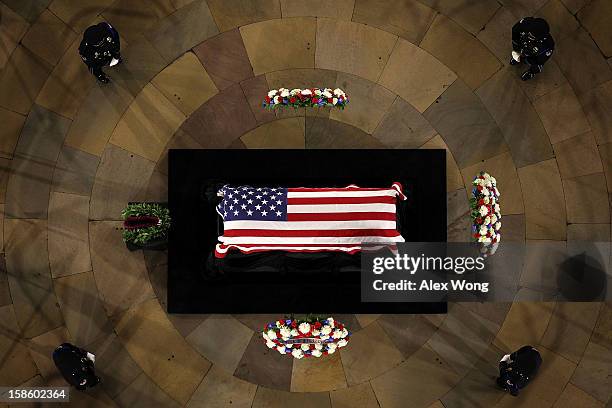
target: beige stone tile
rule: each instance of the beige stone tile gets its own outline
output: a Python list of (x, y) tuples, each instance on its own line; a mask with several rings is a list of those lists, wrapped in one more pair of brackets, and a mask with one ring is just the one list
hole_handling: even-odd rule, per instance
[(246, 382), (237, 378), (217, 365), (213, 365), (200, 384), (187, 405), (188, 408), (220, 408), (230, 406), (234, 408), (251, 408), (256, 391), (257, 385)]
[(198, 386), (211, 364), (197, 353), (174, 328), (156, 299), (151, 299), (133, 307), (124, 313), (116, 324), (116, 332), (130, 354), (150, 378), (163, 390), (174, 399), (185, 405)]
[(611, 80), (584, 94), (581, 98), (581, 102), (598, 144), (604, 144), (612, 142), (612, 136), (609, 130), (612, 125), (612, 118), (609, 114), (612, 108), (612, 80)]
[(471, 226), (472, 224), (470, 216), (469, 203), (466, 196), (466, 191), (463, 187), (458, 190), (447, 192), (447, 242), (471, 242)]
[(381, 86), (375, 83), (353, 75), (342, 73), (338, 73), (337, 86), (345, 91), (350, 98), (350, 102), (346, 109), (342, 110), (338, 109), (332, 109), (330, 115), (330, 119), (346, 123), (361, 129), (367, 133), (372, 134), (396, 98), (395, 94)]
[(464, 187), (461, 173), (452, 153), (449, 149), (444, 140), (440, 135), (436, 135), (420, 147), (423, 149), (442, 149), (446, 150), (446, 176), (447, 180), (446, 191), (451, 192)]
[(70, 125), (70, 121), (52, 112), (38, 106), (34, 105), (27, 118), (21, 133), (20, 138), (15, 150), (16, 154), (23, 158), (43, 160), (50, 163), (55, 163), (61, 149), (62, 143)]
[(374, 322), (351, 336), (349, 345), (341, 350), (342, 361), (345, 371), (347, 383), (350, 386), (369, 380), (378, 376), (396, 366), (402, 361), (403, 357), (400, 351), (394, 346), (392, 342), (378, 323)]
[(538, 74), (537, 81), (520, 81), (520, 85), (527, 96), (532, 101), (533, 101), (542, 96), (561, 87), (565, 86), (568, 82), (565, 76), (554, 59), (547, 61), (545, 68), (542, 73)]
[(147, 160), (111, 144), (110, 143), (102, 156), (92, 191), (90, 206), (90, 219), (97, 220), (108, 219), (117, 220), (121, 219), (121, 212), (130, 201), (142, 200), (150, 177), (154, 169), (154, 162)]
[(252, 330), (248, 328), (229, 315), (212, 315), (198, 326), (186, 339), (202, 355), (215, 364), (227, 371), (233, 373), (249, 343), (253, 334)]
[(11, 170), (11, 163), (12, 161), (8, 159), (0, 158), (0, 202), (5, 203), (5, 198), (9, 175)]
[(5, 219), (4, 224), (6, 260), (10, 289), (17, 319), (25, 337), (30, 338), (60, 326), (62, 322), (62, 318), (53, 289), (49, 265), (47, 247), (47, 222), (42, 220), (23, 220)]
[(524, 213), (519, 215), (505, 215), (503, 221), (503, 228), (502, 232), (504, 241), (515, 242), (525, 242), (525, 232), (526, 228), (525, 221), (525, 217)]
[(291, 382), (291, 392), (320, 392), (343, 388), (347, 387), (346, 380), (339, 352), (334, 354), (322, 356), (319, 358), (305, 358), (294, 361)]
[[(294, 18), (269, 20), (241, 27), (240, 32), (255, 75), (262, 74), (271, 71), (293, 68), (313, 68), (315, 64), (315, 41), (317, 24), (314, 18), (308, 17), (298, 17)], [(292, 36), (277, 35), (282, 32), (291, 32)]]
[(421, 2), (437, 10), (442, 14), (451, 18), (471, 34), (476, 35), (487, 23), (495, 13), (500, 6), (497, 2), (493, 2), (486, 0), (421, 0)]
[(53, 163), (36, 159), (28, 159), (17, 157), (12, 160), (12, 172), (6, 186), (6, 200), (5, 210), (6, 216), (13, 218), (39, 218), (43, 219), (47, 217), (49, 193), (53, 168)]
[(554, 303), (538, 302), (518, 302), (513, 303), (493, 343), (497, 347), (504, 352), (508, 352), (517, 350), (522, 346), (528, 344), (539, 344), (545, 332), (554, 308)]
[(575, 14), (587, 4), (591, 1), (589, 0), (561, 0), (562, 2), (568, 9), (571, 13), (573, 15)]
[(545, 239), (566, 240), (566, 223), (567, 219), (565, 207), (559, 204), (564, 202), (564, 194), (559, 172), (556, 161), (552, 159), (518, 169), (518, 173), (525, 202), (526, 228), (526, 235), (528, 239)]
[(39, 372), (45, 380), (45, 384), (52, 386), (65, 386), (66, 382), (54, 363), (52, 355), (54, 350), (62, 343), (71, 342), (70, 335), (64, 326), (62, 326), (33, 338), (27, 342), (31, 355), (37, 366)]
[[(384, 31), (359, 23), (340, 21), (324, 18), (319, 18), (316, 23), (317, 30), (316, 35), (317, 41), (315, 67), (320, 68), (341, 71), (376, 82), (379, 78), (397, 41), (398, 37)], [(358, 48), (353, 44), (359, 44)]]
[(570, 85), (567, 84), (542, 96), (534, 101), (534, 106), (549, 136), (551, 143), (557, 143), (575, 136), (589, 131), (590, 127), (582, 108)]
[(142, 373), (119, 394), (115, 399), (116, 403), (121, 407), (140, 408), (158, 407), (171, 408), (178, 408), (181, 406), (166, 393), (152, 380), (146, 374)]
[(600, 345), (594, 342), (590, 342), (587, 347), (583, 356), (571, 379), (572, 383), (600, 401), (605, 402), (609, 400), (612, 395), (612, 369), (609, 363), (612, 358), (612, 349)]
[(418, 148), (431, 139), (436, 135), (436, 131), (426, 119), (412, 106), (400, 97), (397, 97), (385, 114), (382, 120), (371, 135), (383, 142), (387, 146), (397, 148)]
[(336, 390), (330, 392), (331, 403), (333, 408), (351, 408), (355, 407), (370, 408), (378, 408), (380, 407), (375, 395), (369, 382), (364, 382), (366, 383), (359, 384), (349, 388), (344, 388)]
[(45, 9), (36, 21), (30, 28), (22, 40), (23, 45), (51, 65), (56, 65), (66, 50), (75, 40), (77, 36), (75, 32), (51, 12)]
[(569, 11), (562, 2), (561, 0), (549, 0), (538, 10), (535, 16), (543, 18), (547, 21), (550, 27), (551, 36), (556, 40), (560, 40), (564, 36), (569, 35), (579, 27), (578, 21)]
[(154, 171), (151, 176), (149, 180), (147, 190), (145, 196), (145, 201), (154, 202), (168, 202), (168, 176), (158, 171)]
[(612, 344), (612, 303), (608, 302), (604, 302), (600, 310), (599, 317), (593, 332), (591, 340), (592, 341), (600, 345), (604, 345), (604, 346)]
[(96, 83), (93, 77), (89, 72), (85, 64), (78, 57), (78, 49), (81, 40), (77, 38), (68, 49), (52, 72), (36, 99), (36, 103), (54, 112), (71, 119), (75, 117), (80, 106), (86, 97), (89, 91)]
[(102, 13), (102, 17), (116, 28), (127, 41), (131, 43), (142, 33), (147, 31), (152, 28), (156, 22), (175, 11), (175, 9), (170, 0), (117, 0)]
[(435, 10), (415, 0), (411, 0), (396, 2), (392, 2), (381, 0), (368, 1), (366, 0), (356, 0), (352, 20), (358, 22), (379, 28), (384, 31), (397, 35), (415, 44), (419, 44), (432, 22), (436, 14)]
[(605, 177), (603, 173), (590, 174), (592, 175), (581, 176), (563, 180), (563, 185), (567, 210), (567, 219), (569, 223), (609, 223), (610, 221), (608, 196)]
[(262, 387), (258, 387), (253, 403), (252, 408), (280, 408), (284, 407), (307, 408), (331, 408), (331, 403), (329, 397), (329, 393), (293, 393), (284, 391), (274, 390)]
[(403, 363), (371, 381), (372, 387), (381, 406), (393, 408), (404, 407), (408, 400), (412, 406), (427, 406), (446, 394), (460, 379), (447, 364), (442, 361), (438, 355), (425, 345)]
[(593, 38), (595, 42), (602, 52), (605, 55), (609, 57), (612, 55), (612, 29), (609, 23), (609, 18), (612, 14), (612, 5), (610, 2), (603, 0), (594, 0), (579, 11), (577, 18)]
[(115, 83), (112, 82), (104, 87), (94, 86), (81, 105), (66, 137), (65, 144), (72, 147), (97, 156), (101, 156), (114, 129), (133, 98), (129, 91)]
[[(420, 44), (421, 48), (429, 52), (440, 61), (455, 72), (472, 90), (477, 88), (502, 67), (494, 55), (479, 41), (450, 19), (439, 13)], [(467, 53), (470, 57), (466, 58)]]
[[(263, 108), (263, 98), (271, 88), (269, 86), (265, 75), (259, 75), (259, 76), (247, 79), (241, 82), (240, 85), (242, 89), (258, 124), (268, 122), (276, 119), (276, 116), (275, 112)], [(284, 71), (276, 71), (280, 73)]]
[(304, 148), (305, 144), (304, 134), (305, 130), (305, 124), (304, 117), (295, 117), (293, 118), (281, 119), (276, 121), (263, 124), (242, 136), (240, 139), (248, 148)]
[(275, 350), (269, 349), (263, 342), (262, 334), (259, 332), (254, 332), (238, 366), (233, 374), (237, 377), (254, 384), (259, 384), (259, 391), (264, 387), (269, 389), (284, 390), (289, 391), (290, 389), (292, 367), (294, 359), (286, 355), (282, 355)]
[(507, 7), (500, 7), (488, 23), (484, 26), (482, 30), (477, 33), (476, 38), (486, 46), (504, 65), (508, 65), (510, 57), (511, 48), (511, 28), (518, 20)]
[(90, 196), (100, 158), (99, 157), (68, 146), (64, 146), (61, 151), (53, 174), (53, 191)]
[(551, 319), (541, 342), (546, 348), (557, 353), (569, 360), (575, 363), (579, 362), (588, 343), (593, 329), (597, 320), (601, 304), (588, 302), (559, 302), (556, 306)]
[(513, 214), (520, 214), (524, 213), (523, 197), (519, 180), (516, 169), (509, 151), (500, 155), (485, 160), (478, 164), (462, 169), (463, 181), (467, 187), (468, 198), (471, 198), (471, 190), (472, 182), (480, 171), (486, 171), (497, 179), (497, 185), (500, 192), (500, 205), (502, 215)]
[(124, 115), (117, 125), (110, 139), (110, 143), (155, 162), (157, 161), (167, 143), (185, 119), (185, 115), (153, 85), (149, 84), (142, 91), (128, 108)]
[(188, 52), (158, 74), (152, 81), (155, 86), (175, 105), (187, 116), (188, 116), (200, 106), (218, 92), (218, 91), (212, 80), (194, 53)]
[[(0, 253), (4, 253), (4, 226), (5, 210), (5, 206), (4, 204), (0, 204)], [(4, 277), (4, 281), (6, 282), (6, 274)], [(5, 265), (2, 265), (4, 269), (4, 273), (5, 271)], [(2, 263), (4, 264), (4, 259), (2, 259)]]
[(587, 408), (603, 408), (604, 404), (598, 401), (587, 393), (571, 383), (568, 383), (559, 398), (552, 407), (557, 408), (572, 408), (576, 407)]
[(0, 93), (0, 106), (13, 111), (26, 115), (29, 111), (40, 90), (44, 84), (51, 71), (51, 66), (23, 46), (19, 45), (12, 54), (10, 59), (3, 70), (0, 73), (0, 89), (2, 89), (2, 93)]
[(106, 316), (96, 285), (92, 271), (83, 273), (60, 278), (54, 280), (55, 291), (59, 301), (67, 328), (76, 344), (83, 346), (88, 345), (104, 336), (109, 334), (112, 330), (109, 321)]
[(106, 221), (102, 222), (91, 222), (89, 227), (91, 250), (91, 257), (94, 275), (98, 289), (108, 315), (112, 316), (130, 307), (153, 297), (153, 290), (147, 276), (143, 257), (141, 252), (128, 252), (122, 239), (120, 228), (122, 224), (118, 222)]
[(610, 241), (610, 224), (569, 224), (567, 232), (567, 241), (581, 241), (602, 242), (606, 242)]
[(353, 11), (355, 4), (355, 0), (339, 0), (332, 2), (325, 0), (313, 0), (306, 3), (300, 0), (280, 0), (282, 18), (302, 16), (319, 17), (331, 18), (338, 20), (350, 20), (353, 15)]
[[(537, 345), (537, 349), (540, 353), (543, 359), (543, 363), (537, 374), (526, 388), (523, 389), (520, 394), (520, 406), (529, 407), (540, 407), (551, 406), (557, 399), (568, 382), (576, 365), (553, 352)], [(497, 406), (502, 407), (516, 407), (517, 399), (507, 392)]]
[(380, 149), (386, 147), (379, 140), (366, 133), (360, 129), (344, 123), (337, 121), (319, 117), (306, 117), (306, 149), (313, 149), (323, 148), (330, 149), (352, 149), (356, 148), (369, 149)]
[(49, 204), (48, 225), (48, 240), (49, 260), (52, 277), (59, 277), (92, 270), (89, 249), (88, 219), (89, 207), (89, 197), (60, 193), (52, 193)]
[(367, 326), (377, 320), (381, 315), (379, 314), (355, 314), (356, 318), (360, 326), (363, 328)]
[(438, 330), (438, 326), (423, 316), (411, 314), (384, 314), (377, 321), (395, 345), (402, 353), (405, 358), (409, 357), (427, 342), (434, 333)]
[(0, 127), (0, 156), (10, 158), (12, 157), (19, 138), (19, 136), (26, 118), (22, 115), (2, 108), (0, 108), (0, 123), (2, 123), (2, 127)]
[(20, 15), (25, 19), (30, 22), (34, 22), (43, 10), (47, 7), (51, 0), (3, 0), (3, 3)]
[(400, 39), (393, 50), (378, 82), (396, 93), (413, 106), (420, 112), (424, 112), (457, 78), (456, 74), (430, 54), (405, 40)]
[[(586, 132), (586, 133), (576, 136), (553, 145), (555, 155), (559, 169), (562, 178), (568, 178), (602, 172), (603, 168), (597, 145), (592, 132)], [(602, 146), (602, 150), (606, 149)]]
[(0, 70), (5, 66), (11, 54), (19, 43), (29, 27), (28, 22), (4, 4), (0, 4), (0, 12), (2, 16), (2, 20), (0, 24)]
[(114, 0), (81, 0), (77, 2), (69, 0), (53, 0), (49, 6), (49, 10), (63, 21), (75, 31), (79, 33), (85, 30), (96, 19), (97, 15), (112, 4)]
[(16, 386), (33, 377), (37, 372), (37, 368), (31, 356), (27, 347), (21, 341), (21, 332), (13, 309), (13, 305), (7, 305), (0, 308), (0, 382), (6, 386)]
[(279, 0), (212, 0), (208, 2), (212, 14), (221, 32), (226, 31), (249, 24), (274, 19), (279, 19), (281, 16), (281, 8)]

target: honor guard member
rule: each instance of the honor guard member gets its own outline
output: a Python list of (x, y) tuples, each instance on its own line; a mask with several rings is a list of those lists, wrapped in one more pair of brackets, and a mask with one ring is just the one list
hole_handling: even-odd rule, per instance
[(102, 83), (108, 83), (110, 78), (102, 71), (102, 67), (115, 65), (122, 62), (120, 51), (120, 40), (118, 32), (108, 23), (103, 22), (90, 27), (85, 30), (82, 41), (79, 47), (79, 53), (82, 59), (89, 69), (92, 74)]
[(499, 386), (513, 395), (517, 396), (520, 390), (525, 387), (536, 374), (542, 362), (542, 359), (538, 351), (533, 346), (525, 346), (510, 354), (504, 355), (499, 363), (500, 376), (495, 380)]
[(554, 41), (550, 34), (550, 29), (548, 23), (542, 18), (525, 17), (513, 26), (512, 31), (512, 41), (513, 49), (510, 64), (515, 65), (525, 61), (531, 67), (521, 75), (523, 81), (529, 80), (542, 71), (543, 66), (553, 53), (555, 45)]
[(100, 382), (100, 378), (96, 376), (94, 367), (95, 357), (94, 355), (69, 343), (62, 343), (53, 353), (53, 359), (55, 364), (62, 375), (68, 383), (74, 386), (79, 390), (84, 390), (89, 387), (93, 387)]

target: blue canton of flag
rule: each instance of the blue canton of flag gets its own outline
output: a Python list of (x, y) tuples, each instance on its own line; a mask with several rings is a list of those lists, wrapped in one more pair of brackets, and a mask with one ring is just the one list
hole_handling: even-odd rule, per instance
[(248, 186), (234, 187), (230, 187), (226, 185), (218, 191), (224, 197), (217, 206), (218, 213), (222, 216), (224, 221), (239, 221), (243, 220), (268, 221), (287, 221), (287, 200), (288, 192), (287, 188), (253, 187)]

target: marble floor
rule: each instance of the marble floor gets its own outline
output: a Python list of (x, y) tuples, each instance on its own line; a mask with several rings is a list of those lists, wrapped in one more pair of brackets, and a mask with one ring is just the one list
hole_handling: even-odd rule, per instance
[[(612, 393), (612, 304), (596, 303), (451, 304), (448, 315), (338, 315), (354, 332), (350, 345), (341, 352), (318, 361), (297, 360), (267, 352), (257, 328), (278, 316), (252, 315), (169, 316), (165, 312), (165, 253), (125, 251), (120, 234), (120, 212), (127, 201), (163, 201), (167, 195), (167, 152), (169, 148), (442, 148), (447, 150), (448, 240), (469, 240), (467, 185), (481, 168), (495, 175), (503, 194), (504, 240), (611, 241), (610, 206), (612, 183), (612, 1), (601, 0), (0, 0), (0, 385), (61, 385), (49, 353), (66, 339), (94, 351), (103, 383), (91, 392), (73, 394), (72, 407), (331, 407), (335, 408), (476, 407), (609, 407)], [(508, 66), (511, 24), (527, 14), (547, 18), (557, 43), (557, 52), (536, 80), (521, 83), (518, 69)], [(108, 20), (122, 35), (125, 64), (109, 70), (111, 85), (98, 86), (75, 53), (83, 30), (93, 22)], [(339, 86), (351, 96), (350, 108), (343, 110), (265, 112), (260, 105), (265, 91), (281, 86)], [(493, 384), (498, 356), (525, 343), (539, 346), (545, 362), (540, 374), (518, 399), (499, 392)]]

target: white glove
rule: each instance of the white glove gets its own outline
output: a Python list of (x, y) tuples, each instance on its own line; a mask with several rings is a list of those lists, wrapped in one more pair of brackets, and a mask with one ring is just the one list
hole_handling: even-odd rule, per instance
[(120, 61), (114, 58), (113, 57), (109, 65), (111, 67), (118, 64), (119, 62)]
[(521, 55), (517, 52), (516, 51), (512, 51), (512, 57), (515, 61), (520, 62)]
[(87, 352), (86, 355), (88, 359), (92, 361), (92, 363), (95, 363), (95, 355), (89, 352)]
[(505, 354), (507, 355), (504, 355), (500, 361), (503, 362), (511, 361), (510, 360), (510, 354)]

